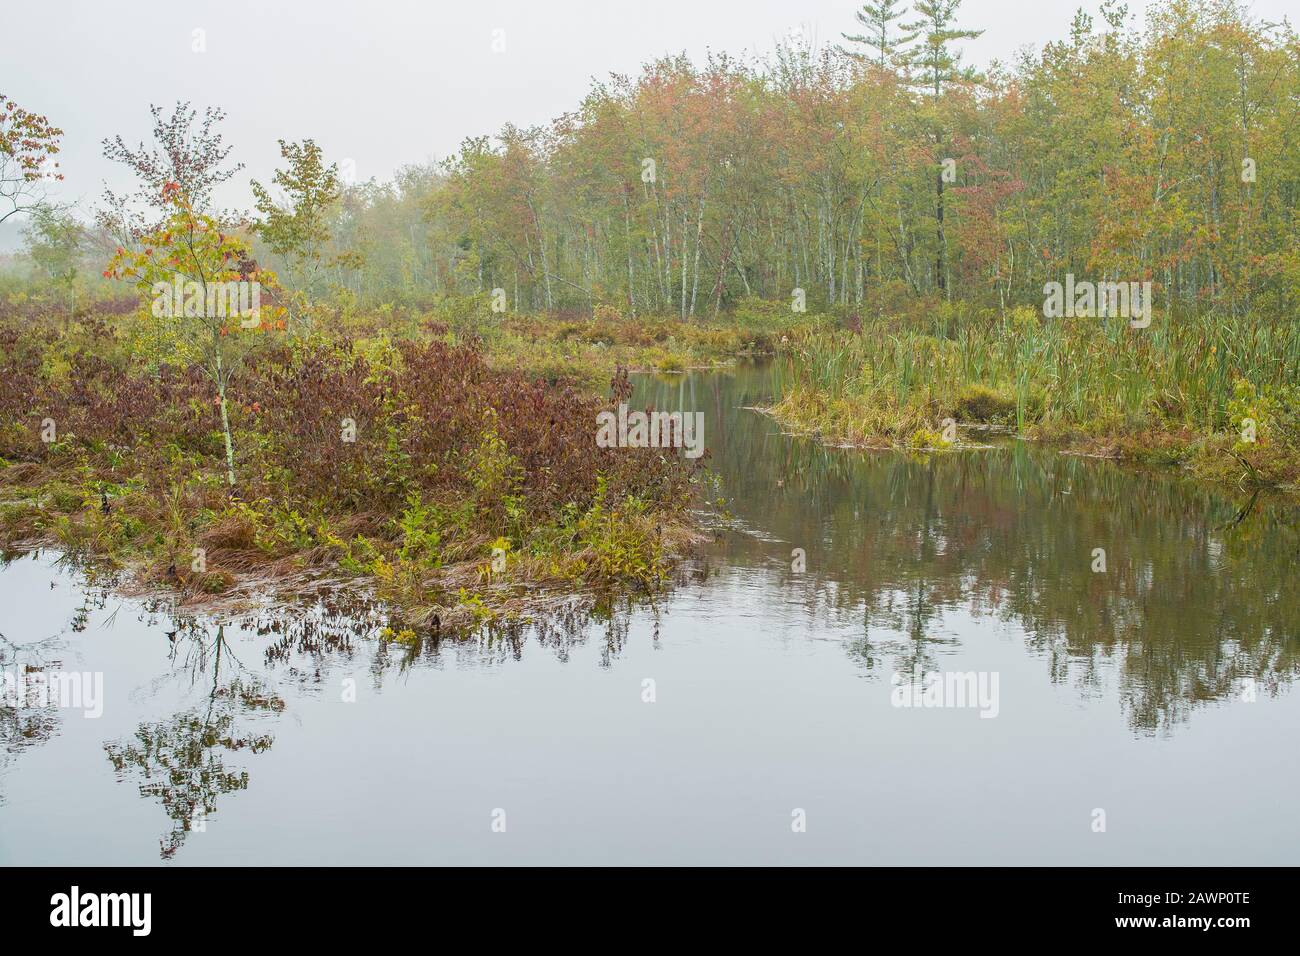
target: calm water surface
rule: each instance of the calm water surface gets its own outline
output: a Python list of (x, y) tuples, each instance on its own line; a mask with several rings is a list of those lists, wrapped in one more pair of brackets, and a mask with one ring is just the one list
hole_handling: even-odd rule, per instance
[[(104, 674), (103, 716), (93, 720), (69, 709), (0, 709), (0, 862), (16, 864), (707, 863), (1294, 864), (1300, 856), (1297, 753), (1300, 515), (1295, 508), (1093, 461), (1045, 453), (1021, 443), (927, 458), (827, 448), (787, 435), (749, 407), (769, 397), (767, 371), (640, 380), (635, 402), (699, 411), (730, 519), (672, 592), (654, 605), (562, 614), (545, 626), (411, 648), (377, 642), (379, 619), (338, 603), (226, 623), (176, 624), (168, 613), (106, 593), (48, 554), (14, 558), (0, 573), (0, 661), (6, 669), (56, 667)], [(971, 707), (901, 708), (890, 703), (894, 677), (934, 671), (997, 675), (997, 717)], [(1105, 549), (1106, 572), (1093, 572), (1095, 548)], [(792, 569), (794, 548), (804, 551), (806, 571)]]

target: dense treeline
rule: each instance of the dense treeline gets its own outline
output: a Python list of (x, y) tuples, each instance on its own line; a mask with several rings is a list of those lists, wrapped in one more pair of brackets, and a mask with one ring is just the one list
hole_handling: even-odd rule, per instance
[[(1280, 317), (1300, 300), (1300, 254), (1296, 248), (1300, 156), (1290, 147), (1300, 129), (1300, 39), (1290, 26), (1255, 22), (1235, 0), (1163, 0), (1148, 8), (1144, 28), (1116, 0), (1103, 0), (1096, 18), (1080, 10), (1067, 37), (980, 72), (962, 62), (961, 43), (976, 34), (954, 0), (872, 0), (859, 12), (860, 32), (829, 48), (787, 39), (765, 60), (742, 61), (717, 53), (700, 66), (676, 55), (595, 85), (577, 108), (546, 126), (471, 137), (446, 161), (402, 168), (390, 182), (348, 183), (312, 141), (281, 145), (290, 170), (277, 173), (275, 196), (255, 183), (259, 250), (292, 286), (311, 296), (414, 304), (500, 289), (511, 311), (591, 311), (604, 304), (627, 314), (709, 318), (750, 297), (788, 304), (802, 288), (808, 312), (836, 309), (879, 317), (944, 300), (985, 308), (1041, 307), (1044, 284), (1073, 276), (1095, 282), (1151, 282), (1157, 308)], [(106, 141), (105, 157), (131, 166), (144, 189), (133, 199), (107, 194), (97, 233), (45, 213), (27, 227), (33, 264), (76, 299), (74, 276), (96, 273), (114, 248), (140, 237), (164, 180), (176, 179), (199, 209), (212, 189), (235, 174), (219, 135), (220, 110), (207, 110), (197, 134), (189, 130), (196, 113), (182, 103), (170, 120), (155, 108), (157, 154)], [(97, 259), (73, 270), (63, 251), (76, 240)]]
[(1215, 306), (1239, 315), (1250, 309), (1289, 310), (1300, 295), (1300, 255), (1295, 246), (1300, 157), (1290, 146), (1300, 125), (1300, 43), (1290, 27), (1251, 22), (1232, 0), (1175, 0), (1152, 7), (1144, 33), (1117, 3), (1102, 3), (1099, 21), (1080, 11), (1068, 36), (1013, 64), (978, 73), (961, 63), (957, 4), (949, 0), (903, 5), (887, 0), (864, 7), (865, 36), (830, 50), (788, 41), (765, 62), (745, 63), (717, 54), (701, 67), (675, 56), (595, 86), (578, 108), (545, 128), (515, 129), (467, 140), (457, 155), (436, 166), (407, 169), (390, 185), (366, 184), (347, 189), (334, 234), (333, 281), (369, 298), (503, 291), (513, 310), (580, 309), (605, 304), (631, 312), (709, 316), (747, 296), (789, 301), (796, 287), (805, 289), (809, 310), (835, 306), (886, 314), (908, 297), (940, 297), (983, 305), (1042, 304), (1043, 284), (1071, 274), (1099, 281), (1153, 281), (1157, 308)]

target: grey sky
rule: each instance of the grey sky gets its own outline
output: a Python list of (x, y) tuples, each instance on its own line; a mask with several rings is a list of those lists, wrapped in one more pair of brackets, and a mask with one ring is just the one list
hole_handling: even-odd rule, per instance
[[(122, 187), (122, 173), (100, 156), (100, 140), (120, 132), (132, 144), (149, 135), (149, 104), (189, 99), (197, 106), (220, 105), (229, 112), (224, 135), (246, 168), (217, 198), (226, 206), (249, 207), (248, 178), (268, 179), (279, 157), (275, 139), (316, 138), (332, 161), (353, 160), (358, 179), (387, 178), (403, 164), (445, 157), (467, 136), (495, 132), (507, 121), (523, 126), (545, 122), (576, 105), (593, 78), (613, 72), (636, 73), (644, 61), (683, 50), (698, 61), (710, 50), (767, 53), (786, 31), (799, 27), (820, 43), (837, 42), (842, 31), (853, 31), (854, 0), (557, 0), (527, 3), (502, 0), (398, 0), (282, 2), (271, 0), (137, 0), (123, 5), (94, 0), (46, 0), (7, 5), (0, 90), (64, 129), (62, 198), (93, 206), (105, 181)], [(959, 22), (987, 33), (965, 44), (968, 60), (981, 64), (1064, 35), (1081, 0), (965, 0)], [(1278, 21), (1295, 0), (1253, 0), (1254, 14)], [(206, 30), (206, 53), (193, 52), (195, 29)], [(493, 52), (494, 30), (504, 30), (505, 52)], [(1131, 9), (1144, 10), (1143, 0), (1131, 0)], [(1096, 1), (1081, 3), (1095, 14)]]

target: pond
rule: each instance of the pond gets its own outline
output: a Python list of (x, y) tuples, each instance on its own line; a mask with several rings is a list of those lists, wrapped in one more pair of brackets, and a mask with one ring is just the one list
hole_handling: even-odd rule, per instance
[(0, 660), (6, 673), (103, 675), (100, 699), (0, 709), (0, 863), (52, 865), (121, 864), (1292, 864), (1300, 851), (1300, 823), (1288, 808), (1300, 778), (1295, 752), (1300, 512), (1293, 506), (1102, 461), (1064, 456), (1020, 442), (926, 456), (832, 448), (789, 435), (752, 407), (771, 397), (770, 368), (638, 378), (632, 404), (703, 413), (704, 437), (725, 509), (712, 540), (657, 602), (566, 608), (542, 624), (409, 646), (378, 641), (382, 611), (343, 595), (224, 623), (173, 620), (166, 608), (123, 598), (50, 553), (17, 556), (0, 571)]

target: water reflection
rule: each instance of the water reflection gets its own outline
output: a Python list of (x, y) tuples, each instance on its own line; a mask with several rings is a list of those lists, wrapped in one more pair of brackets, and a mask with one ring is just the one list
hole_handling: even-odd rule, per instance
[[(782, 740), (800, 739), (783, 758), (793, 765), (828, 735), (817, 721), (862, 731), (802, 766), (805, 777), (828, 773), (828, 790), (840, 786), (844, 754), (863, 754), (911, 773), (891, 752), (931, 741), (919, 723), (896, 725), (870, 707), (886, 700), (891, 673), (936, 670), (959, 655), (978, 661), (1004, 635), (1029, 673), (1009, 675), (1003, 690), (1052, 685), (1123, 716), (1137, 747), (1152, 733), (1192, 733), (1182, 725), (1199, 706), (1281, 694), (1297, 675), (1296, 560), (1300, 547), (1296, 507), (1264, 496), (1234, 500), (1218, 489), (1008, 442), (993, 450), (918, 457), (829, 448), (783, 435), (771, 420), (747, 408), (770, 398), (769, 373), (755, 367), (733, 373), (639, 380), (632, 402), (706, 413), (705, 438), (730, 519), (703, 553), (682, 568), (677, 588), (650, 605), (592, 595), (562, 596), (540, 621), (495, 625), (466, 636), (424, 632), (409, 641), (385, 639), (386, 608), (350, 590), (325, 590), (301, 607), (277, 607), (231, 621), (180, 613), (164, 601), (127, 602), (88, 569), (28, 573), (37, 559), (18, 558), (26, 577), (0, 572), (4, 596), (27, 596), (33, 580), (64, 583), (52, 601), (60, 618), (20, 632), (0, 620), (0, 666), (55, 670), (121, 630), (124, 638), (96, 658), (137, 705), (108, 730), (76, 726), (111, 787), (135, 790), (152, 807), (147, 842), (166, 861), (195, 852), (195, 836), (263, 787), (282, 804), (324, 797), (264, 768), (297, 747), (328, 763), (333, 755), (319, 740), (335, 732), (342, 752), (371, 749), (389, 733), (402, 754), (383, 765), (398, 803), (430, 785), (468, 787), (494, 763), (516, 768), (541, 714), (564, 723), (545, 747), (572, 747), (572, 762), (554, 776), (600, 794), (602, 765), (629, 754), (620, 772), (633, 778), (654, 753), (637, 745), (656, 738), (637, 696), (643, 676), (679, 666), (673, 690), (683, 728), (664, 768), (707, 795), (710, 771), (735, 747), (747, 775), (755, 765), (782, 778)], [(50, 708), (14, 707), (0, 703), (0, 768), (16, 775), (38, 747), (54, 742), (71, 717)], [(319, 714), (310, 740), (285, 730), (312, 702), (347, 702), (349, 693), (385, 705)], [(808, 692), (794, 718), (763, 727), (763, 693)], [(801, 670), (808, 658), (771, 651), (784, 637), (808, 647), (831, 641), (832, 669)], [(431, 735), (444, 729), (434, 770), (402, 776)], [(855, 693), (820, 699), (839, 671), (863, 678)], [(615, 665), (661, 648), (671, 651), (631, 676)], [(491, 684), (429, 681), (440, 673), (493, 676)], [(480, 738), (466, 723), (427, 726), (428, 714), (455, 721), (464, 713), (485, 727)], [(654, 811), (652, 794), (621, 793), (637, 812)], [(604, 696), (609, 686), (629, 679), (629, 698)], [(806, 551), (806, 571), (791, 567), (794, 548)], [(757, 724), (753, 754), (737, 742)], [(1092, 571), (1097, 548), (1105, 550), (1106, 572)], [(897, 815), (917, 796), (900, 788)], [(275, 843), (290, 855), (301, 848), (286, 836)], [(806, 715), (818, 733), (797, 724)]]
[[(58, 730), (58, 709), (51, 701), (38, 706), (26, 699), (12, 700), (6, 680), (3, 697), (0, 701), (0, 767), (4, 767), (12, 756), (50, 739)], [(16, 680), (16, 676), (45, 671), (57, 665), (56, 653), (61, 645), (57, 636), (31, 642), (18, 643), (0, 633), (0, 672)]]
[[(151, 685), (150, 694), (158, 694), (165, 683), (178, 682), (203, 689), (203, 703), (162, 719), (141, 722), (131, 738), (110, 741), (103, 747), (119, 781), (136, 785), (141, 796), (159, 803), (170, 823), (160, 843), (160, 857), (171, 860), (194, 831), (204, 831), (222, 797), (249, 788), (252, 763), (249, 758), (274, 746), (274, 722), (286, 707), (285, 694), (339, 693), (343, 700), (355, 700), (358, 664), (369, 692), (379, 692), (415, 667), (492, 667), (520, 660), (528, 644), (567, 663), (574, 649), (600, 640), (604, 667), (619, 654), (626, 641), (631, 604), (614, 605), (591, 599), (563, 601), (542, 621), (486, 627), (475, 633), (456, 636), (430, 631), (409, 642), (377, 638), (390, 621), (383, 605), (351, 592), (334, 590), (311, 607), (274, 609), (234, 623), (213, 623), (199, 617), (171, 615), (157, 602), (148, 609), (153, 617), (167, 620), (167, 670)], [(262, 656), (254, 665), (241, 661), (227, 631), (253, 639)]]
[(216, 626), (214, 634), (192, 622), (177, 623), (181, 631), (169, 631), (172, 667), (195, 682), (206, 679), (210, 686), (203, 705), (160, 721), (141, 723), (132, 740), (107, 743), (104, 749), (120, 781), (137, 780), (141, 796), (160, 802), (172, 826), (159, 845), (164, 860), (174, 856), (192, 830), (205, 828), (207, 817), (216, 811), (218, 797), (249, 787), (249, 772), (233, 760), (243, 750), (255, 755), (270, 748), (274, 738), (259, 727), (246, 725), (246, 718), (260, 714), (277, 714), (285, 708), (285, 702), (260, 676), (241, 665), (227, 642), (223, 623)]
[[(780, 569), (780, 590), (802, 602), (810, 618), (826, 611), (861, 619), (862, 637), (849, 648), (866, 669), (933, 669), (953, 639), (941, 626), (947, 611), (960, 607), (977, 616), (1012, 619), (1026, 632), (1029, 647), (1044, 658), (1051, 681), (1074, 684), (1085, 696), (1097, 688), (1104, 665), (1118, 667), (1120, 700), (1134, 729), (1168, 728), (1200, 704), (1249, 693), (1274, 694), (1297, 675), (1296, 557), (1300, 547), (1300, 512), (1289, 502), (1224, 498), (1223, 490), (1009, 441), (994, 449), (924, 456), (827, 448), (814, 441), (784, 436), (770, 419), (744, 408), (769, 402), (774, 386), (768, 370), (748, 367), (732, 375), (643, 380), (633, 400), (663, 408), (702, 406), (709, 414), (711, 465), (721, 474), (731, 509), (743, 524), (765, 533), (728, 535), (722, 551), (728, 564)], [(793, 547), (806, 549), (808, 574), (789, 571)], [(1093, 571), (1095, 548), (1105, 551), (1106, 572)]]
[[(85, 632), (91, 613), (106, 606), (109, 596), (107, 589), (96, 584), (93, 576), (87, 576), (80, 591), (80, 600), (72, 604), (65, 623), (59, 632), (36, 638), (15, 633), (12, 637), (0, 630), (0, 769), (4, 769), (13, 757), (32, 747), (47, 742), (58, 733), (63, 716), (56, 694), (32, 694), (24, 688), (25, 682), (47, 678), (64, 670), (68, 646), (67, 633), (77, 634)], [(0, 572), (14, 561), (28, 557), (24, 553), (9, 551), (0, 553)], [(5, 799), (0, 791), (0, 804)]]

